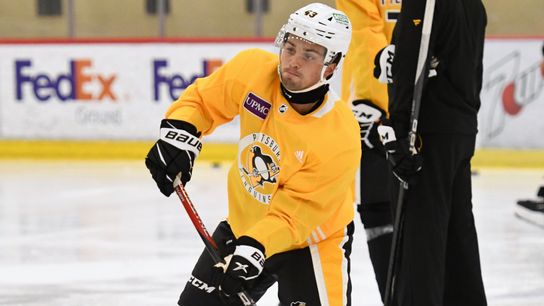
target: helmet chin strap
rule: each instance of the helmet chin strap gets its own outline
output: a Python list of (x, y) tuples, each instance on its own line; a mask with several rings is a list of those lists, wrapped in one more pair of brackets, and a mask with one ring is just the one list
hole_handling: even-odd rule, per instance
[[(295, 91), (289, 90), (290, 93), (298, 94), (301, 93), (309, 92), (326, 84), (328, 84), (328, 82), (324, 75), (328, 65), (323, 65), (320, 75), (320, 80), (313, 85), (301, 90)], [(277, 70), (278, 74), (280, 78), (280, 81), (283, 85), (283, 82), (280, 65), (278, 63)]]
[(321, 75), (320, 80), (315, 84), (305, 89), (297, 91), (292, 91), (288, 89), (284, 86), (279, 65), (278, 66), (278, 74), (280, 78), (280, 84), (281, 92), (285, 99), (291, 103), (296, 104), (309, 104), (318, 102), (321, 103), (329, 89), (329, 85), (323, 77), (326, 67), (325, 65)]
[[(324, 63), (320, 73), (320, 79), (313, 85), (301, 90), (293, 91), (288, 89), (284, 86), (283, 81), (281, 70), (281, 55), (280, 57), (280, 62), (277, 67), (277, 72), (279, 76), (280, 80), (280, 86), (282, 95), (291, 103), (298, 104), (309, 104), (319, 102), (320, 105), (323, 100), (325, 96), (329, 89), (328, 79), (331, 77), (325, 79), (325, 73), (329, 65)], [(282, 50), (280, 49), (280, 55)]]
[(324, 84), (311, 90), (302, 92), (293, 92), (289, 90), (280, 82), (280, 86), (282, 94), (286, 100), (293, 104), (309, 104), (316, 103), (320, 104), (323, 100), (329, 88), (329, 84)]

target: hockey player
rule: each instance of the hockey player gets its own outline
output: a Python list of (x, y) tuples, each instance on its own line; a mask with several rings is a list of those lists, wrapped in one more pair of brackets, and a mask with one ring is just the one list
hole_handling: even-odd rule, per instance
[(343, 67), (342, 82), (342, 98), (350, 103), (353, 111), (360, 126), (362, 155), (358, 177), (357, 203), (360, 216), (365, 229), (369, 253), (382, 301), (384, 296), (393, 228), (392, 221), (391, 195), (389, 185), (391, 175), (384, 151), (376, 130), (377, 125), (386, 115), (388, 103), (387, 88), (385, 84), (381, 83), (373, 77), (374, 61), (375, 55), (383, 48), (390, 43), (397, 16), (400, 12), (400, 0), (394, 1), (370, 0), (336, 0), (337, 8), (345, 12), (353, 23), (353, 35), (351, 45)]
[[(472, 210), (471, 191), (471, 169), (470, 162), (474, 152), (477, 127), (477, 113), (480, 106), (480, 92), (482, 84), (482, 62), (486, 20), (485, 8), (480, 0), (437, 1), (427, 16), (424, 12), (427, 0), (404, 0), (394, 33), (395, 51), (392, 66), (392, 81), (389, 99), (390, 124), (379, 129), (389, 133), (384, 145), (394, 173), (400, 180), (409, 182), (409, 188), (406, 192), (399, 265), (394, 291), (398, 305), (430, 306), (447, 305), (480, 306), (487, 305), (481, 273), (477, 237)], [(427, 79), (423, 84), (418, 130), (420, 140), (415, 154), (409, 150), (408, 132), (412, 129), (410, 120), (415, 79), (424, 19), (434, 14), (425, 69), (434, 68), (433, 77)]]
[(345, 13), (315, 2), (292, 13), (277, 36), (276, 44), (280, 49), (279, 56), (259, 49), (252, 49), (241, 52), (209, 76), (198, 79), (169, 108), (161, 125), (161, 136), (147, 156), (146, 164), (162, 193), (168, 196), (173, 192), (173, 180), (179, 173), (184, 184), (190, 180), (194, 161), (201, 148), (200, 137), (211, 133), (218, 126), (240, 115), (240, 137), (237, 157), (228, 173), (228, 218), (218, 226), (213, 235), (227, 264), (215, 268), (208, 252), (203, 252), (195, 266), (190, 280), (181, 294), (178, 304), (184, 306), (240, 305), (237, 293), (243, 288), (257, 301), (277, 279), (280, 305), (351, 305), (349, 268), (353, 226), (354, 179), (360, 157), (359, 128), (349, 107), (329, 89), (329, 80), (340, 64), (347, 51), (351, 36), (351, 24)]

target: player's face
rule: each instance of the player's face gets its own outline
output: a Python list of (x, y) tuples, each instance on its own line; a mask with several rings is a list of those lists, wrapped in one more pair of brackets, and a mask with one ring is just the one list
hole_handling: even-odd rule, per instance
[(322, 46), (312, 43), (293, 35), (289, 35), (289, 37), (285, 42), (281, 50), (280, 57), (280, 69), (283, 85), (289, 90), (296, 91), (305, 89), (315, 84), (320, 80), (326, 49)]

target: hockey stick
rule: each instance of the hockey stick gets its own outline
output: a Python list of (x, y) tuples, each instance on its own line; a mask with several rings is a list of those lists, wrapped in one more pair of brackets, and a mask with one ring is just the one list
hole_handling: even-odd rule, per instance
[[(192, 202), (188, 196), (178, 175), (174, 181), (175, 191), (177, 195), (181, 201), (191, 220), (194, 226), (205, 245), (205, 247), (215, 264), (224, 263), (223, 259), (219, 256), (218, 251), (218, 247), (212, 236), (210, 235), (201, 219), (196, 210)], [(256, 306), (256, 304), (248, 293), (244, 290), (236, 294), (240, 299), (245, 306)]]
[[(435, 0), (426, 0), (420, 45), (414, 83), (414, 90), (411, 109), (410, 124), (411, 129), (409, 133), (410, 146), (410, 150), (413, 154), (417, 153), (415, 145), (420, 107), (424, 80), (427, 73), (423, 73), (426, 71), (429, 45), (435, 5)], [(395, 218), (394, 229), (390, 254), (385, 292), (384, 305), (391, 306), (395, 288), (396, 270), (397, 263), (400, 259), (399, 248), (402, 237), (402, 226), (404, 218), (404, 202), (405, 194), (409, 187), (407, 182), (400, 182)]]

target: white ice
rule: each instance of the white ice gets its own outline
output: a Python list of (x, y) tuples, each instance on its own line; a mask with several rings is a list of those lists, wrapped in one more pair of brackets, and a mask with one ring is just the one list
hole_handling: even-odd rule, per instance
[[(131, 162), (2, 161), (0, 165), (0, 305), (49, 306), (154, 306), (175, 305), (180, 291), (184, 286), (203, 245), (178, 199), (174, 196), (167, 198), (159, 193), (142, 161)], [(479, 236), (483, 274), (489, 305), (500, 306), (529, 306), (544, 305), (544, 230), (514, 217), (515, 203), (517, 199), (534, 197), (538, 186), (543, 184), (544, 170), (483, 169), (473, 177), (474, 195), (474, 210)], [(226, 212), (226, 174), (228, 163), (217, 167), (207, 163), (198, 163), (187, 189), (209, 231), (213, 230)], [(353, 305), (381, 305), (367, 253), (366, 242), (358, 216), (352, 259)], [(274, 287), (259, 301), (258, 306), (277, 306)]]

